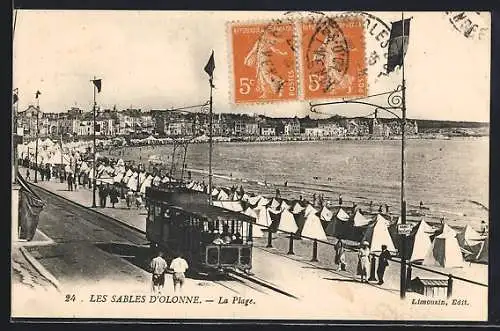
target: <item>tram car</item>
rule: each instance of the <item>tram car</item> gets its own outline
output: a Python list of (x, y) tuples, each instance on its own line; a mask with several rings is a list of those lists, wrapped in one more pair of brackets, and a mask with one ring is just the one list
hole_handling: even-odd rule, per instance
[(249, 273), (252, 266), (252, 225), (254, 219), (244, 214), (209, 205), (208, 195), (201, 192), (193, 191), (186, 188), (162, 188), (148, 187), (145, 194), (148, 211), (146, 230), (146, 236), (154, 249), (161, 249), (167, 252), (177, 251), (181, 252), (193, 270), (210, 274), (223, 273), (229, 270), (238, 270)]

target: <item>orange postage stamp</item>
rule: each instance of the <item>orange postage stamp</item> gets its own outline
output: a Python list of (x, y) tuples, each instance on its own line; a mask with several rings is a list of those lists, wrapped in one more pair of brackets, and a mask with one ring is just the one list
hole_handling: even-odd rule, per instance
[(300, 22), (301, 58), (303, 91), (305, 100), (316, 99), (344, 98), (367, 96), (367, 84), (363, 18), (359, 16), (343, 16), (341, 17), (322, 17), (316, 20), (311, 19)]
[(294, 24), (289, 22), (268, 22), (264, 23), (230, 24), (230, 30), (232, 41), (233, 81), (233, 102), (237, 104), (252, 103), (261, 103), (265, 102), (298, 99), (297, 82), (298, 84), (294, 40)]

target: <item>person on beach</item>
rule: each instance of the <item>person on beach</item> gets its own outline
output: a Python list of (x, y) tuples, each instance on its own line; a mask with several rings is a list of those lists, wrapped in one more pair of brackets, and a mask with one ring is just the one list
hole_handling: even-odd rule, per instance
[(163, 289), (165, 281), (165, 272), (169, 266), (163, 257), (163, 252), (159, 251), (156, 257), (151, 260), (150, 267), (152, 274), (152, 288), (154, 294), (160, 294)]
[(368, 282), (368, 271), (370, 268), (370, 252), (369, 243), (365, 240), (361, 245), (361, 246), (358, 253), (358, 273), (361, 277), (361, 282)]
[(382, 210), (382, 205), (380, 205), (378, 211), (380, 213), (382, 213), (383, 209)]
[(386, 214), (389, 214), (389, 205), (387, 204), (385, 204), (385, 208)]
[(280, 191), (278, 187), (276, 190), (276, 192), (275, 197), (278, 198), (280, 198)]
[(370, 213), (372, 211), (373, 205), (373, 201), (370, 201), (369, 205)]
[(424, 207), (423, 202), (424, 201), (420, 201), (419, 208), (422, 209)]
[(118, 197), (119, 193), (115, 185), (113, 185), (109, 193), (110, 197), (110, 201), (112, 205), (112, 208), (115, 208), (115, 204), (118, 203)]
[(29, 180), (30, 180), (30, 172), (28, 167), (26, 170), (26, 179)]
[(339, 196), (338, 200), (339, 206), (342, 206), (343, 201), (342, 194), (339, 194)]
[(340, 238), (334, 246), (335, 250), (335, 264), (338, 265), (337, 270), (338, 271), (346, 271), (346, 263), (345, 250), (344, 245), (341, 239)]
[(185, 281), (185, 273), (186, 271), (189, 267), (187, 261), (183, 258), (181, 253), (179, 252), (175, 255), (178, 256), (174, 259), (173, 259), (170, 265), (170, 269), (173, 270), (173, 282), (174, 292), (178, 291), (177, 290), (177, 286), (179, 286), (179, 290), (181, 290), (181, 292)]
[(71, 173), (69, 173), (67, 177), (68, 192), (69, 191), (73, 191), (73, 177)]
[(486, 236), (487, 229), (487, 225), (485, 221), (483, 221), (485, 220), (481, 221), (480, 230), (480, 234), (484, 236), (485, 234)]
[(385, 245), (381, 245), (382, 251), (379, 257), (377, 271), (378, 285), (382, 285), (385, 281), (383, 279), (386, 267), (389, 265), (388, 261), (390, 260), (391, 256), (390, 252), (387, 250), (387, 246)]

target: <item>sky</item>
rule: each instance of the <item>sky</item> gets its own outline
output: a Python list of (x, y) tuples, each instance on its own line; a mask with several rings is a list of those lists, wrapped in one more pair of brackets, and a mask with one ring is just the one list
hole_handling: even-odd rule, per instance
[[(41, 90), (40, 107), (45, 112), (62, 112), (74, 106), (91, 111), (93, 90), (90, 80), (95, 76), (102, 79), (102, 91), (97, 96), (97, 103), (103, 108), (119, 108), (163, 109), (201, 104), (209, 99), (208, 75), (203, 70), (213, 49), (215, 54), (214, 88), (214, 112), (252, 113), (286, 117), (312, 115), (307, 101), (277, 102), (258, 105), (234, 105), (231, 101), (232, 78), (228, 23), (234, 21), (262, 21), (279, 18), (300, 17), (306, 13), (263, 12), (80, 11), (42, 11), (18, 10), (14, 36), (13, 73), (13, 87), (19, 90), (19, 111), (35, 103), (35, 91)], [(405, 61), (407, 117), (419, 119), (455, 120), (489, 122), (490, 90), (490, 13), (467, 13), (479, 26), (484, 27), (482, 38), (467, 38), (453, 27), (449, 20), (450, 16), (443, 12), (407, 12), (404, 17), (412, 17), (409, 46)], [(401, 81), (401, 69), (386, 77), (377, 78), (383, 60), (379, 59), (368, 71), (369, 95), (393, 90)], [(357, 116), (371, 113), (373, 109), (358, 105), (336, 105), (320, 108), (321, 113), (330, 115)], [(367, 61), (370, 53), (383, 51), (369, 31), (371, 25), (364, 31)], [(401, 12), (387, 13), (371, 13), (388, 24), (401, 18)], [(369, 101), (382, 103), (386, 100), (374, 98)]]

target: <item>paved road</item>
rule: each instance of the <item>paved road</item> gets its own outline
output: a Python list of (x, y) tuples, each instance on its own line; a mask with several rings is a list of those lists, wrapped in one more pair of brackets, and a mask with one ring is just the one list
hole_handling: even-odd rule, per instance
[[(472, 303), (471, 307), (436, 306), (422, 306), (410, 304), (411, 299), (404, 302), (399, 301), (397, 293), (359, 283), (346, 274), (332, 272), (303, 261), (287, 258), (256, 248), (253, 259), (254, 270), (257, 275), (300, 297), (298, 302), (264, 294), (236, 283), (226, 282), (214, 283), (191, 279), (188, 283), (188, 290), (218, 300), (219, 296), (232, 297), (240, 295), (251, 297), (258, 303), (254, 306), (242, 307), (218, 305), (201, 305), (199, 311), (190, 306), (188, 310), (178, 311), (174, 316), (189, 317), (265, 318), (362, 319), (475, 319), (485, 316), (486, 307), (478, 312), (478, 303)], [(68, 207), (67, 203), (41, 193), (50, 203), (42, 214), (39, 228), (57, 243), (54, 247), (36, 248), (33, 252), (46, 267), (66, 284), (70, 284), (68, 291), (92, 288), (93, 293), (111, 289), (117, 291), (117, 284), (128, 293), (144, 293), (149, 291), (149, 276), (143, 268), (149, 259), (143, 235), (117, 224), (102, 219), (94, 214), (90, 218), (87, 212)], [(88, 201), (87, 192), (63, 192), (56, 183), (44, 183), (43, 186), (70, 199), (83, 194)], [(97, 310), (98, 317), (105, 313), (114, 316), (125, 313), (114, 306), (107, 306), (107, 311)], [(135, 306), (128, 314), (134, 314), (158, 316), (158, 312), (139, 310), (140, 306)], [(141, 211), (105, 208), (101, 212), (135, 214)], [(137, 219), (137, 215), (131, 218), (131, 226)], [(87, 316), (93, 316), (90, 309)]]

